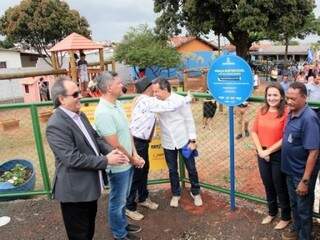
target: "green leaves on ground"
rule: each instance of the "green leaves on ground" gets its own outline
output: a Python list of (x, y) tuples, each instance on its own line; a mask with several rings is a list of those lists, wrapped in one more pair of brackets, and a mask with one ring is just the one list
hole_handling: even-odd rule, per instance
[(29, 178), (30, 174), (30, 170), (20, 164), (16, 164), (15, 167), (8, 171), (5, 171), (0, 177), (0, 182), (8, 182), (16, 186), (23, 184)]

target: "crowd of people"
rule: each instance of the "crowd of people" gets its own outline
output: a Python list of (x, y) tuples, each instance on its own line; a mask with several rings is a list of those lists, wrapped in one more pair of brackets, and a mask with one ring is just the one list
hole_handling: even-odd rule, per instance
[[(123, 94), (123, 83), (116, 73), (102, 72), (95, 78), (96, 86), (101, 94), (100, 100), (95, 112), (95, 122), (92, 128), (85, 114), (80, 111), (81, 92), (76, 83), (65, 77), (58, 78), (52, 88), (51, 94), (56, 110), (48, 122), (46, 133), (48, 141), (56, 160), (56, 169), (53, 187), (53, 197), (59, 201), (66, 230), (69, 239), (93, 239), (98, 201), (104, 186), (104, 179), (107, 175), (110, 188), (107, 216), (114, 239), (141, 239), (137, 233), (142, 230), (140, 226), (129, 223), (127, 217), (138, 221), (145, 217), (138, 210), (138, 205), (154, 210), (158, 209), (159, 204), (150, 199), (147, 183), (150, 163), (148, 153), (149, 144), (154, 134), (156, 119), (158, 119), (161, 131), (161, 142), (168, 168), (172, 197), (168, 205), (174, 208), (178, 207), (181, 194), (178, 169), (178, 154), (182, 155), (189, 177), (191, 186), (190, 193), (196, 207), (203, 205), (195, 159), (197, 155), (196, 129), (190, 106), (192, 98), (189, 93), (185, 98), (172, 92), (169, 80), (158, 78), (151, 82), (145, 77), (135, 83), (138, 94), (133, 103), (131, 120), (129, 122), (118, 98)], [(258, 110), (251, 130), (248, 122), (244, 122), (244, 136), (251, 136), (257, 151), (257, 158), (260, 175), (265, 188), (268, 210), (267, 216), (263, 218), (261, 224), (268, 224), (275, 220), (280, 207), (280, 220), (274, 228), (280, 230), (290, 226), (289, 230), (282, 233), (282, 239), (296, 239), (305, 240), (312, 239), (312, 225), (314, 190), (319, 168), (320, 122), (318, 116), (318, 108), (307, 106), (307, 100), (319, 101), (319, 80), (318, 75), (307, 77), (308, 82), (295, 81), (291, 82), (284, 73), (281, 83), (273, 82), (265, 88), (265, 103)], [(203, 107), (206, 118), (212, 118), (217, 107), (215, 102), (207, 99)], [(245, 113), (249, 103), (245, 102), (238, 109)], [(208, 126), (207, 119), (203, 124), (204, 128)]]

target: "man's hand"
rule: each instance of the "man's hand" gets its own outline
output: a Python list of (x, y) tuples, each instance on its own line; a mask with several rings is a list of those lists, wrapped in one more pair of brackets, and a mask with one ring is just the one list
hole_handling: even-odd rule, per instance
[(129, 163), (129, 159), (120, 151), (116, 149), (114, 150), (113, 150), (109, 153), (106, 156), (106, 160), (108, 165), (118, 165), (127, 164)]
[(145, 160), (143, 158), (136, 154), (137, 155), (133, 155), (132, 159), (132, 163), (135, 167), (139, 168), (143, 168), (144, 164), (145, 164)]
[(195, 150), (197, 148), (197, 144), (195, 142), (191, 142), (188, 144), (188, 148), (192, 150)]
[(300, 196), (304, 196), (308, 194), (308, 186), (301, 181), (303, 180), (301, 180), (298, 185), (296, 191), (296, 193)]

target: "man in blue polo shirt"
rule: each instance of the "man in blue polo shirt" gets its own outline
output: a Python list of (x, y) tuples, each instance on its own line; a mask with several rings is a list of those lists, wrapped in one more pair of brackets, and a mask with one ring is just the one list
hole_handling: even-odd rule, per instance
[(320, 127), (319, 120), (314, 111), (306, 105), (307, 94), (307, 90), (304, 84), (299, 82), (293, 82), (286, 93), (288, 106), (290, 110), (286, 126), (284, 131), (282, 147), (282, 170), (287, 176), (288, 189), (293, 213), (293, 226), (289, 231), (282, 234), (282, 239), (288, 240), (291, 239), (307, 240), (311, 239), (313, 206), (314, 198), (314, 190), (318, 169), (318, 159), (320, 139)]

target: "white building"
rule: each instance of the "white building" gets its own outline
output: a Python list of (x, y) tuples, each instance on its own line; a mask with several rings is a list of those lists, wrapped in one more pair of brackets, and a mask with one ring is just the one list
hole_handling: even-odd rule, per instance
[[(22, 51), (14, 49), (0, 49), (0, 73), (15, 73), (19, 72), (28, 71), (35, 69), (37, 62), (39, 58), (44, 57), (37, 53)], [(13, 102), (16, 101), (20, 101), (23, 97), (23, 88), (21, 84), (21, 79), (14, 79), (10, 80), (0, 80), (0, 102), (7, 101)]]

